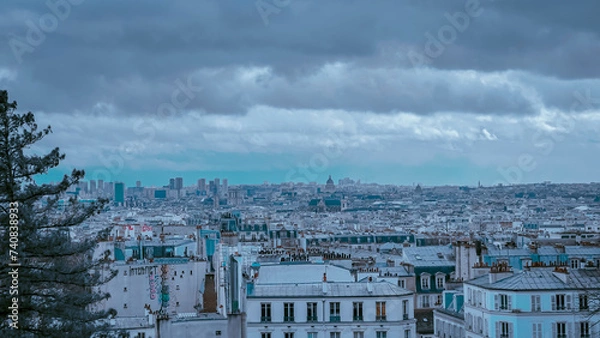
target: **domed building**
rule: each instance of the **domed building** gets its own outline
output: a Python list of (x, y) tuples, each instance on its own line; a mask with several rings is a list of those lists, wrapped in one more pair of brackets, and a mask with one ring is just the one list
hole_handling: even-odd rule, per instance
[(329, 177), (326, 183), (325, 188), (325, 192), (331, 193), (335, 192), (335, 186), (333, 181), (330, 174)]

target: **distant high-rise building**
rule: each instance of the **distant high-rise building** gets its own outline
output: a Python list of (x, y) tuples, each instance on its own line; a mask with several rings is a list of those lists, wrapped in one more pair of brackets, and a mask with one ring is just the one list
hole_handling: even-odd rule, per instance
[(141, 187), (141, 181), (136, 181), (136, 187), (139, 188)]
[(109, 197), (114, 195), (114, 183), (112, 182), (104, 182), (104, 193), (109, 196)]
[(198, 190), (203, 191), (207, 190), (206, 189), (206, 180), (203, 178), (198, 180)]
[(215, 182), (211, 180), (210, 182), (209, 180), (209, 191), (210, 193), (215, 194), (216, 192)]
[(222, 193), (226, 196), (227, 196), (228, 188), (228, 181), (225, 177), (225, 179), (223, 179), (222, 186)]
[(124, 203), (125, 197), (125, 184), (122, 182), (116, 182), (114, 185), (114, 202), (117, 203)]
[(215, 184), (215, 190), (214, 194), (218, 195), (219, 194), (221, 189), (220, 188), (220, 180), (219, 178), (215, 178), (214, 180)]
[(80, 192), (83, 193), (88, 193), (89, 189), (88, 188), (88, 182), (86, 181), (80, 181), (79, 184)]
[(182, 177), (179, 177), (175, 178), (175, 189), (178, 190), (179, 190), (183, 188), (183, 179)]
[(175, 189), (175, 179), (173, 178), (172, 177), (169, 181), (169, 189)]
[(104, 181), (101, 179), (99, 179), (97, 183), (97, 190), (102, 191), (104, 190)]
[(96, 181), (94, 180), (90, 180), (90, 194), (95, 194), (96, 192)]

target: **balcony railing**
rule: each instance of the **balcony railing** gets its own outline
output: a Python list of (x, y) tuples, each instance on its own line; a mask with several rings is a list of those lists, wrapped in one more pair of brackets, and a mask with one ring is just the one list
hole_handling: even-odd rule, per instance
[(580, 336), (580, 338), (591, 338), (591, 335), (589, 334), (582, 333)]
[(408, 320), (409, 319), (409, 315), (405, 313), (404, 315), (403, 313), (403, 320)]
[(379, 321), (386, 321), (386, 316), (384, 315), (380, 315), (382, 316), (376, 316), (376, 320)]
[(337, 315), (330, 315), (330, 322), (340, 322), (341, 320), (341, 316)]
[(261, 322), (271, 322), (271, 316), (261, 316)]
[(284, 316), (284, 322), (294, 322), (294, 316)]
[(318, 317), (316, 316), (307, 316), (307, 322), (316, 322), (318, 321)]
[(363, 321), (363, 316), (361, 315), (359, 316), (353, 316), (353, 321)]

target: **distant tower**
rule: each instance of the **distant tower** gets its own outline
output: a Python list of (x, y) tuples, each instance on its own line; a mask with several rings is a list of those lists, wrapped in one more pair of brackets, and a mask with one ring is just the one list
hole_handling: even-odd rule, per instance
[(175, 178), (175, 189), (178, 190), (179, 190), (183, 188), (183, 179), (182, 177), (179, 177)]
[(206, 180), (203, 178), (202, 178), (198, 180), (198, 190), (201, 191), (206, 191)]
[(325, 189), (325, 193), (326, 192), (332, 193), (335, 192), (335, 186), (331, 176), (330, 174), (329, 177), (326, 183)]
[(171, 190), (175, 189), (175, 179), (173, 178), (172, 177), (169, 181), (169, 189), (173, 189)]
[(118, 204), (123, 204), (125, 199), (125, 184), (122, 182), (118, 182), (114, 184), (114, 202)]
[(137, 180), (139, 181), (136, 181), (136, 187), (139, 188), (141, 187), (141, 181)]
[(228, 181), (225, 177), (225, 179), (223, 179), (222, 186), (222, 193), (226, 196), (227, 196), (228, 188)]
[(215, 178), (214, 180), (215, 188), (215, 195), (219, 195), (221, 190), (220, 184), (220, 180), (219, 178)]

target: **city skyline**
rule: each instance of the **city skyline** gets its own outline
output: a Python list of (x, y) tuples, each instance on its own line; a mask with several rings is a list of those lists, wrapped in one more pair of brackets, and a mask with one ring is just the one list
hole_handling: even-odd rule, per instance
[[(582, 2), (576, 7), (557, 1), (545, 2), (541, 12), (538, 5), (469, 0), (439, 3), (418, 2), (374, 4), (306, 1), (239, 3), (228, 2), (198, 4), (186, 1), (173, 4), (94, 3), (84, 2), (58, 8), (49, 5), (10, 1), (5, 4), (3, 30), (9, 33), (0, 45), (0, 83), (19, 104), (19, 110), (34, 112), (40, 125), (51, 125), (55, 133), (30, 149), (38, 154), (58, 145), (68, 156), (49, 181), (76, 168), (87, 169), (87, 180), (103, 177), (107, 181), (140, 179), (157, 183), (160, 177), (183, 176), (190, 180), (193, 173), (232, 177), (232, 183), (321, 181), (329, 175), (354, 177), (362, 181), (398, 184), (456, 185), (539, 182), (596, 182), (599, 161), (593, 154), (599, 150), (600, 68), (593, 57), (600, 48), (594, 1)], [(330, 24), (334, 12), (337, 24)]]

